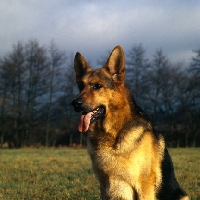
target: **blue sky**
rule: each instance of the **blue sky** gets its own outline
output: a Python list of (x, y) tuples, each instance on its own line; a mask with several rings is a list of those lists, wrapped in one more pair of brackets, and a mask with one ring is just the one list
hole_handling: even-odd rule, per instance
[(74, 53), (78, 51), (80, 52), (95, 65), (97, 59), (106, 54), (108, 50), (112, 50), (117, 45), (121, 45), (127, 53), (135, 44), (142, 43), (146, 51), (147, 57), (152, 57), (156, 50), (161, 48), (171, 61), (178, 62), (183, 61), (188, 62), (194, 54), (192, 50), (200, 49), (200, 0), (169, 0), (165, 1), (155, 0), (138, 1), (128, 0), (65, 0), (0, 0), (0, 55), (10, 51), (13, 45), (18, 41), (26, 42), (31, 39), (38, 39), (41, 45), (49, 45), (52, 39), (63, 50), (69, 51)]

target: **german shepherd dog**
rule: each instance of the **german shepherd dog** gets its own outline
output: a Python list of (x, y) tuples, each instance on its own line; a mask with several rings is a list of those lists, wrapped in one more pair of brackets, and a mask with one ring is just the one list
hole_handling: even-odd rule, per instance
[(87, 132), (87, 149), (92, 161), (93, 169), (95, 175), (100, 184), (101, 198), (104, 200), (188, 200), (189, 198), (179, 185), (175, 177), (173, 166), (170, 156), (167, 151), (163, 137), (154, 130), (151, 122), (145, 113), (139, 107), (134, 100), (129, 90), (125, 85), (124, 81), (125, 73), (125, 61), (123, 49), (118, 45), (112, 51), (105, 65), (99, 69), (92, 69), (81, 54), (78, 51), (75, 56), (74, 65), (76, 75), (76, 79), (80, 92), (72, 102), (75, 111), (82, 112), (78, 128), (81, 133)]

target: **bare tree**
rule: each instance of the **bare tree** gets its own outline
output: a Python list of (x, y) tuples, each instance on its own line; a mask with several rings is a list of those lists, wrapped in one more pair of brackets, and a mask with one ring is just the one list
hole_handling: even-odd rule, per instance
[(10, 85), (11, 84), (9, 80), (10, 80), (10, 71), (7, 66), (8, 66), (8, 61), (6, 56), (5, 58), (1, 59), (0, 62), (0, 110), (1, 108), (0, 117), (0, 145), (1, 149), (3, 147), (5, 132), (7, 131), (8, 133), (8, 130), (6, 130), (6, 117), (8, 117), (8, 112), (9, 114), (7, 102), (9, 102), (8, 99), (8, 92)]
[[(23, 145), (23, 137), (22, 122), (23, 106), (22, 108), (23, 103), (23, 99), (24, 77), (25, 70), (24, 63), (25, 62), (24, 55), (24, 49), (22, 43), (19, 42), (15, 45), (13, 45), (13, 49), (11, 53), (8, 54), (4, 57), (2, 66), (1, 67), (2, 86), (3, 98), (3, 104), (1, 115), (2, 113), (2, 123), (4, 123), (5, 104), (9, 101), (10, 105), (10, 109), (9, 111), (12, 116), (13, 121), (12, 126), (13, 135), (15, 147), (19, 147)], [(2, 85), (5, 84), (4, 86)]]
[[(61, 108), (62, 107), (64, 112), (65, 126), (65, 131), (67, 135), (69, 138), (69, 142), (70, 146), (72, 146), (74, 138), (74, 133), (77, 132), (77, 126), (78, 118), (78, 114), (74, 112), (74, 111), (71, 105), (71, 103), (76, 93), (77, 95), (78, 91), (77, 85), (75, 80), (74, 63), (74, 56), (71, 52), (71, 54), (68, 59), (68, 62), (66, 67), (66, 71), (64, 75), (64, 79), (62, 88), (63, 92), (63, 94), (59, 99), (59, 103)], [(82, 144), (82, 134), (80, 134), (80, 144)]]
[(170, 67), (169, 69), (169, 73), (168, 80), (170, 80), (169, 87), (165, 87), (163, 91), (164, 105), (166, 105), (165, 109), (166, 121), (168, 125), (169, 123), (171, 130), (170, 130), (172, 134), (176, 137), (176, 147), (183, 146), (183, 145), (188, 146), (188, 133), (189, 132), (185, 131), (185, 126), (187, 123), (184, 119), (183, 115), (187, 112), (189, 100), (190, 98), (190, 93), (188, 90), (189, 78), (182, 64), (178, 64), (180, 65), (175, 65)]
[(196, 53), (196, 56), (194, 57), (192, 57), (191, 68), (190, 66), (191, 70), (192, 71), (193, 71), (200, 76), (200, 48), (199, 50), (195, 50), (192, 52)]
[(199, 135), (200, 138), (200, 126), (199, 122), (200, 114), (200, 49), (198, 50), (192, 51), (197, 55), (194, 57), (192, 57), (192, 61), (189, 68), (190, 79), (189, 84), (189, 89), (191, 97), (190, 110), (191, 108), (190, 117), (191, 117), (190, 124), (191, 135), (193, 136), (192, 139), (192, 146), (196, 146), (196, 140)]
[[(66, 61), (67, 57), (65, 53), (58, 50), (58, 48), (53, 41), (51, 43), (49, 51), (49, 71), (48, 78), (49, 76), (48, 85), (49, 90), (48, 99), (47, 114), (46, 133), (46, 138), (45, 145), (48, 146), (50, 145), (49, 141), (50, 127), (52, 112), (53, 100), (54, 102), (56, 98), (56, 94), (58, 91), (59, 87), (58, 87), (60, 80), (61, 67), (63, 67), (63, 65)], [(53, 146), (55, 146), (56, 140), (56, 134), (54, 130), (53, 142)]]
[(136, 101), (139, 105), (141, 104), (145, 105), (144, 99), (146, 98), (144, 96), (146, 91), (148, 91), (146, 82), (146, 78), (149, 65), (148, 61), (145, 57), (145, 51), (141, 43), (138, 45), (134, 45), (132, 49), (130, 50), (129, 50), (127, 58), (127, 62), (126, 62), (128, 66), (126, 70), (127, 72), (126, 79), (130, 88), (133, 93), (134, 97)]
[(161, 108), (160, 109), (159, 105), (162, 105), (162, 93), (164, 88), (164, 84), (166, 84), (167, 79), (166, 79), (168, 71), (167, 71), (170, 66), (169, 62), (166, 56), (163, 54), (162, 49), (158, 50), (157, 50), (152, 61), (151, 60), (150, 71), (148, 75), (148, 84), (150, 88), (149, 92), (148, 93), (149, 98), (153, 107), (152, 111), (153, 113), (153, 118), (154, 122), (157, 122), (159, 113)]
[(27, 43), (25, 47), (26, 57), (26, 64), (27, 74), (26, 72), (27, 83), (25, 91), (26, 104), (25, 107), (25, 133), (26, 139), (28, 142), (30, 134), (30, 130), (32, 126), (33, 121), (36, 117), (36, 112), (35, 112), (40, 106), (41, 102), (40, 104), (39, 98), (47, 92), (47, 86), (46, 84), (47, 80), (48, 66), (47, 53), (45, 48), (40, 46), (37, 40), (32, 40)]

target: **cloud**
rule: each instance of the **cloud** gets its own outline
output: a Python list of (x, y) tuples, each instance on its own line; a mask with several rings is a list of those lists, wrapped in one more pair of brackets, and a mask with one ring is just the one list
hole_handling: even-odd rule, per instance
[(200, 13), (199, 11), (200, 5), (199, 1), (189, 1), (183, 0), (171, 1), (157, 1), (159, 0), (136, 2), (129, 0), (122, 1), (118, 0), (113, 0), (109, 1), (85, 0), (81, 1), (77, 0), (45, 0), (41, 1), (37, 0), (32, 1), (14, 0), (4, 1), (0, 3), (0, 41), (1, 45), (0, 50), (1, 55), (11, 49), (12, 44), (20, 40), (25, 42), (31, 39), (38, 39), (40, 43), (48, 45), (53, 38), (62, 50), (70, 50), (74, 52), (79, 51), (83, 53), (87, 59), (93, 60), (93, 56), (97, 59), (115, 46), (119, 44), (123, 46), (125, 50), (129, 49), (135, 44), (142, 43), (146, 50), (149, 56), (152, 56), (157, 48), (162, 48), (167, 55), (175, 61), (178, 59), (187, 60), (191, 57), (193, 49), (199, 49), (200, 45)]

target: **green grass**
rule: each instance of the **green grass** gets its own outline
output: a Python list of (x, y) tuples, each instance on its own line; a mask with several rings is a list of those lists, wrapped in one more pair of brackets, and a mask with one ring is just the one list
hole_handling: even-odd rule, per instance
[[(39, 199), (46, 200), (63, 200), (67, 199), (78, 200), (88, 200), (99, 199), (99, 190), (97, 181), (94, 178), (89, 157), (84, 149), (22, 149), (18, 150), (0, 150), (0, 200), (35, 200)], [(187, 192), (190, 196), (192, 200), (196, 199), (200, 200), (200, 149), (170, 149), (170, 153), (174, 162), (176, 175), (181, 185)]]

